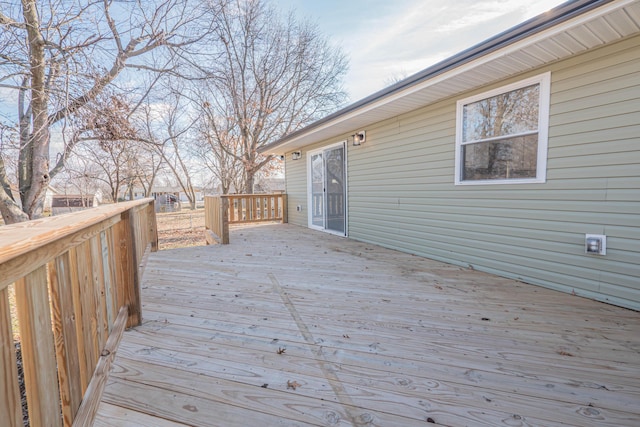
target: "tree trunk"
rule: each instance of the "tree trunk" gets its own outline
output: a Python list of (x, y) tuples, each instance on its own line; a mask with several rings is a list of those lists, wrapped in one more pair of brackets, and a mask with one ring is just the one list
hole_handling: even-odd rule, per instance
[(29, 218), (15, 201), (11, 191), (11, 186), (6, 173), (4, 162), (0, 155), (0, 214), (4, 220), (5, 224), (21, 222), (29, 220)]
[(252, 170), (247, 170), (246, 173), (245, 183), (244, 194), (253, 194), (255, 176), (255, 172)]
[(4, 189), (0, 189), (0, 213), (4, 220), (5, 224), (11, 224), (21, 222), (28, 221), (29, 219), (28, 215), (22, 211), (12, 198), (7, 195)]
[(117, 203), (119, 202), (118, 198), (119, 188), (120, 188), (118, 183), (113, 183), (113, 181), (110, 185), (111, 195), (113, 203)]
[(49, 138), (47, 96), (45, 86), (45, 42), (40, 30), (40, 22), (37, 12), (35, 0), (22, 0), (24, 17), (28, 36), (31, 83), (31, 113), (32, 131), (27, 140), (21, 134), (21, 145), (20, 166), (26, 172), (20, 176), (25, 180), (20, 182), (22, 209), (32, 220), (42, 215), (44, 194), (50, 182), (49, 171)]

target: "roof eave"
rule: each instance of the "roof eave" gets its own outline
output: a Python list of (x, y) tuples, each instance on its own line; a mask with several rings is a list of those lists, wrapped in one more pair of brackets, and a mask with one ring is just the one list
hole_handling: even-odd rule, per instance
[(295, 142), (308, 135), (348, 115), (352, 116), (372, 105), (386, 99), (400, 97), (402, 93), (439, 76), (485, 56), (489, 55), (565, 22), (614, 1), (615, 0), (577, 0), (565, 3), (551, 10), (526, 21), (491, 38), (421, 71), (395, 84), (376, 92), (301, 129), (291, 133), (276, 141), (260, 148), (258, 152), (280, 155), (293, 149), (299, 148)]

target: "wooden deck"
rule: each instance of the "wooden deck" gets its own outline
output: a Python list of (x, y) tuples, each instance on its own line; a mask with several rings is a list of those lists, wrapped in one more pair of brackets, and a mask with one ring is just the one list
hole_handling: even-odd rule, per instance
[(143, 325), (124, 333), (99, 411), (95, 426), (300, 426), (307, 425), (350, 426), (501, 426), (640, 426), (640, 313), (314, 231), (288, 225), (265, 225), (232, 230), (231, 244), (163, 251), (150, 256), (143, 283)]

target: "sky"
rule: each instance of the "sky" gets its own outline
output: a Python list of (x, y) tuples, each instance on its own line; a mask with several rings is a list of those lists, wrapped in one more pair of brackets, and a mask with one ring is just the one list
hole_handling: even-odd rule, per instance
[(334, 44), (341, 47), (350, 59), (350, 68), (343, 85), (353, 103), (389, 85), (394, 77), (409, 76), (544, 12), (564, 2), (557, 0), (270, 0), (273, 5), (284, 12), (293, 9), (298, 18), (307, 19), (318, 25), (320, 31)]
[[(307, 19), (316, 24), (321, 32), (335, 45), (341, 47), (350, 60), (350, 68), (344, 82), (344, 87), (348, 94), (350, 102), (355, 102), (389, 85), (394, 77), (408, 76), (430, 66), (564, 2), (560, 0), (266, 0), (284, 13), (292, 9), (299, 19)], [(0, 87), (0, 102), (10, 99), (12, 93)], [(5, 109), (0, 104), (0, 114)]]
[[(318, 26), (319, 31), (335, 45), (340, 47), (349, 59), (350, 67), (344, 81), (344, 88), (349, 96), (349, 102), (355, 102), (391, 84), (394, 78), (409, 76), (552, 8), (564, 2), (559, 0), (265, 0), (284, 13), (293, 10), (299, 19), (307, 19)], [(14, 93), (0, 87), (0, 115), (11, 115), (15, 113), (15, 104), (11, 101)]]

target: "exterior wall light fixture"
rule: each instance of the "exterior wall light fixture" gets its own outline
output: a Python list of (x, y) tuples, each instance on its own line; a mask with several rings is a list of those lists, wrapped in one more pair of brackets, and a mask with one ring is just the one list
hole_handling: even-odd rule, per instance
[(352, 134), (353, 140), (353, 146), (359, 146), (366, 141), (366, 133), (363, 129), (362, 131), (356, 132), (353, 136)]
[(297, 160), (301, 159), (302, 156), (300, 151), (294, 151), (296, 152), (292, 152), (291, 155), (292, 160)]

